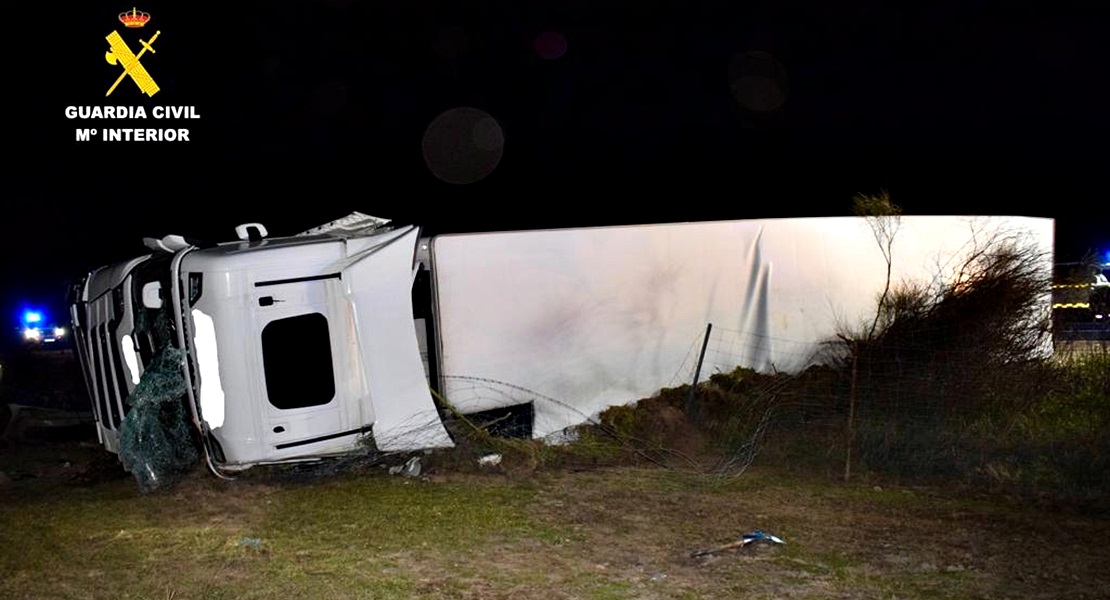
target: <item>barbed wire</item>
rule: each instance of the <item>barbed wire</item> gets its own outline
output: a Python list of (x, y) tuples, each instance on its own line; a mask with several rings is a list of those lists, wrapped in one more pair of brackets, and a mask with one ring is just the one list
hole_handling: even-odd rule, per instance
[[(568, 447), (580, 441), (584, 426), (644, 460), (663, 467), (701, 475), (715, 483), (729, 483), (743, 476), (765, 449), (769, 435), (818, 434), (810, 443), (827, 444), (830, 458), (856, 443), (865, 460), (903, 461), (907, 466), (943, 460), (943, 448), (913, 456), (906, 442), (953, 419), (981, 418), (1003, 429), (1018, 415), (1000, 411), (985, 415), (983, 402), (994, 386), (998, 406), (1021, 408), (1019, 401), (1005, 397), (1017, 382), (990, 362), (953, 363), (966, 356), (966, 350), (920, 343), (887, 344), (852, 372), (848, 367), (848, 341), (834, 339), (822, 344), (722, 327), (693, 335), (683, 360), (654, 398), (687, 394), (694, 379), (700, 382), (693, 392), (694, 403), (709, 414), (683, 414), (693, 429), (716, 435), (715, 451), (700, 457), (679, 448), (679, 439), (668, 445), (605, 421), (603, 411), (584, 410), (581, 399), (561, 399), (515, 383), (480, 376), (448, 375), (443, 378), (448, 393), (442, 397), (440, 410), (415, 415), (402, 426), (368, 436), (367, 452), (335, 462), (341, 467), (390, 464), (412, 452), (379, 450), (391, 447), (421, 448), (441, 439), (445, 422), (457, 443), (462, 430), (488, 432), (493, 421), (473, 420), (474, 409), (460, 414), (458, 407), (489, 409), (531, 405), (531, 432), (552, 432), (531, 438), (531, 442)], [(794, 368), (759, 372), (750, 367), (751, 349), (756, 344), (771, 345), (775, 360), (792, 364)], [(659, 409), (649, 398), (628, 398), (627, 405), (631, 411)], [(859, 424), (859, 442), (853, 442), (848, 433), (852, 419)], [(1052, 383), (1037, 383), (1035, 370), (1030, 372), (1028, 384), (1051, 387)], [(706, 357), (698, 374), (699, 353), (704, 343)], [(451, 428), (452, 420), (466, 422), (468, 429)]]

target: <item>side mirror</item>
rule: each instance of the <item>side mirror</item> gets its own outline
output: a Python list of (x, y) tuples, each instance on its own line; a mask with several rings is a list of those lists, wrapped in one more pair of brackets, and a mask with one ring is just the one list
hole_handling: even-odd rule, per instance
[(145, 284), (142, 289), (142, 302), (145, 307), (151, 309), (159, 309), (163, 306), (163, 302), (161, 294), (161, 284), (156, 281)]

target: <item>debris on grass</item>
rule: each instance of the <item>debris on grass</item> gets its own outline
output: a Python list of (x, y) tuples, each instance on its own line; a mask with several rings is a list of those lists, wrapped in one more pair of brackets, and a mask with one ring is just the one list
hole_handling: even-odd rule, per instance
[(784, 545), (785, 541), (774, 535), (766, 533), (761, 530), (755, 530), (754, 532), (742, 535), (741, 539), (714, 548), (697, 551), (691, 554), (691, 558), (700, 558), (724, 552), (743, 548), (752, 544), (763, 543), (780, 545)]

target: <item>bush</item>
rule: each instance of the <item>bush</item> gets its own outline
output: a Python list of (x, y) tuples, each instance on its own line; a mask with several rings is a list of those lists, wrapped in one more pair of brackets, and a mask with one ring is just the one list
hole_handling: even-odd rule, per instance
[(1050, 359), (1051, 314), (1047, 307), (1051, 292), (1050, 260), (1019, 234), (995, 231), (974, 248), (948, 281), (937, 284), (910, 283), (892, 287), (881, 296), (871, 329), (841, 333), (838, 343), (842, 351), (836, 369), (854, 379), (854, 420), (847, 435), (862, 467), (880, 474), (924, 480), (953, 480), (1026, 494), (1088, 502), (1110, 492), (1110, 476), (1106, 476), (1110, 406), (1110, 364), (1105, 355), (1063, 363)]
[(934, 416), (944, 416), (934, 408), (972, 409), (986, 398), (1020, 392), (1037, 383), (1037, 378), (1027, 376), (1027, 369), (1034, 369), (1050, 347), (1051, 315), (1045, 304), (1052, 291), (1048, 259), (1019, 235), (998, 233), (990, 237), (982, 248), (972, 251), (950, 281), (936, 285), (909, 283), (896, 287), (879, 303), (877, 325), (871, 332), (841, 334), (847, 357), (840, 367), (854, 361), (857, 370), (861, 404), (873, 410), (887, 409), (895, 413), (924, 408)]

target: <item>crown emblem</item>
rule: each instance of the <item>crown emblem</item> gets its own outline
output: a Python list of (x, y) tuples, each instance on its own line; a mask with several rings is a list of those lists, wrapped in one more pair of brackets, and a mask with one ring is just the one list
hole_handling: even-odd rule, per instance
[(118, 17), (121, 23), (123, 23), (125, 27), (132, 28), (140, 28), (145, 26), (150, 21), (151, 17), (150, 13), (143, 12), (133, 8), (133, 11), (120, 13)]

